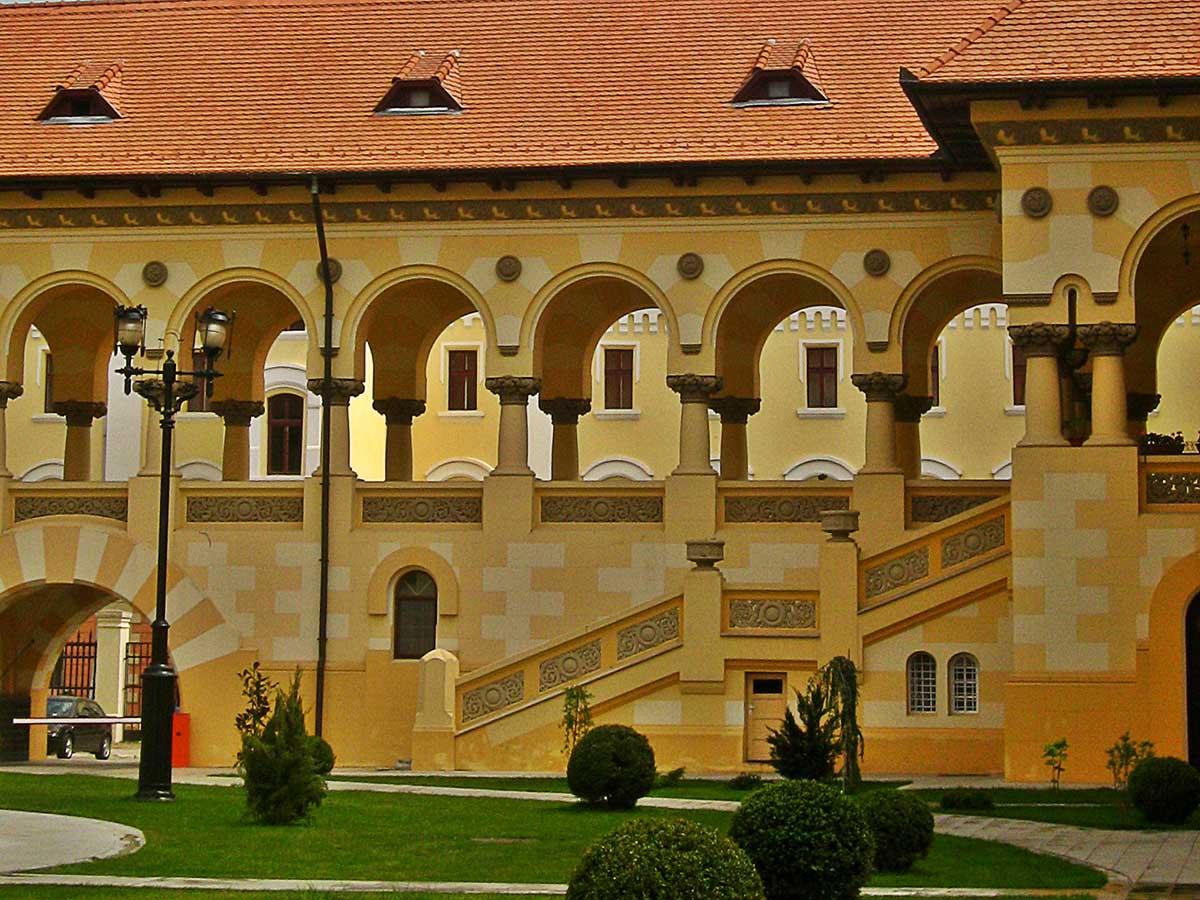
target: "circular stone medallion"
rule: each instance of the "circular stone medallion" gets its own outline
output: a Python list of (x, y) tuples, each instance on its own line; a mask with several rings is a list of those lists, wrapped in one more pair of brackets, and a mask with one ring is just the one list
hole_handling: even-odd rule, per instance
[(881, 249), (874, 249), (866, 253), (863, 260), (864, 270), (870, 275), (874, 277), (881, 277), (889, 271), (891, 263), (889, 254), (885, 251)]
[(677, 270), (681, 277), (687, 280), (693, 280), (699, 277), (702, 273), (704, 269), (704, 264), (703, 259), (699, 254), (692, 252), (682, 254), (677, 263)]
[(1088, 209), (1095, 217), (1108, 217), (1115, 213), (1119, 205), (1119, 196), (1116, 190), (1110, 186), (1102, 185), (1093, 188), (1089, 193), (1087, 200)]
[(1050, 192), (1044, 188), (1034, 187), (1025, 191), (1021, 199), (1021, 206), (1024, 213), (1031, 218), (1039, 219), (1048, 215), (1052, 209), (1053, 201)]
[(145, 264), (142, 271), (142, 276), (144, 283), (151, 287), (157, 287), (163, 285), (166, 281), (168, 277), (168, 270), (166, 264), (160, 261), (150, 261)]
[[(328, 260), (330, 283), (334, 283), (338, 282), (343, 272), (342, 265), (338, 259), (330, 257)], [(316, 268), (316, 274), (319, 281), (323, 279), (322, 266), (318, 261)]]
[(496, 274), (499, 279), (505, 282), (512, 282), (518, 279), (522, 271), (522, 263), (516, 256), (510, 255), (504, 255), (497, 260), (495, 268)]

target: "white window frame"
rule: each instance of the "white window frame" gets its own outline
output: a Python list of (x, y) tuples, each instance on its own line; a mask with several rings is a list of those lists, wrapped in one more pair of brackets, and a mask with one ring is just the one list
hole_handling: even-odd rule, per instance
[[(485, 379), (485, 359), (484, 344), (480, 342), (464, 342), (460, 341), (442, 344), (439, 361), (439, 381), (441, 385), (442, 408), (437, 415), (441, 418), (481, 418), (485, 415), (479, 400), (482, 396)], [(453, 351), (473, 350), (476, 355), (477, 379), (477, 405), (475, 410), (449, 410), (448, 363), (449, 353)]]
[[(1004, 369), (1006, 381), (1008, 385), (1008, 395), (1011, 401), (1012, 395), (1012, 387), (1014, 376), (1014, 369), (1012, 361), (1013, 355), (1013, 344), (1011, 337), (1006, 334), (1004, 344)], [(1018, 405), (1010, 402), (1005, 405), (1004, 412), (1005, 416), (1024, 416), (1026, 409), (1025, 404)]]
[[(944, 400), (942, 389), (946, 381), (947, 365), (947, 345), (943, 334), (934, 342), (939, 361), (938, 376), (939, 400)], [(946, 416), (947, 412), (944, 402), (930, 408), (924, 415), (931, 418), (941, 418)]]
[[(949, 713), (953, 715), (974, 715), (979, 713), (980, 664), (977, 657), (968, 652), (960, 652), (953, 655), (948, 662), (947, 669), (949, 681), (948, 687)], [(959, 688), (960, 684), (956, 665), (967, 661), (970, 671), (967, 678), (962, 682), (964, 689), (960, 698)]]
[[(798, 340), (798, 358), (799, 380), (803, 388), (804, 405), (797, 409), (797, 415), (801, 418), (843, 419), (847, 413), (842, 404), (845, 377), (845, 363), (844, 340), (840, 338), (821, 338), (805, 339)], [(831, 348), (836, 349), (837, 359), (837, 390), (839, 405), (833, 408), (819, 407), (809, 407), (807, 403), (807, 353), (810, 348), (816, 349)]]
[[(923, 650), (915, 650), (905, 659), (906, 713), (911, 716), (937, 715), (937, 659), (933, 654)], [(919, 657), (932, 662), (932, 671), (921, 676), (927, 681), (919, 685), (914, 685), (913, 663)], [(913, 701), (919, 695), (921, 699), (920, 707)], [(925, 701), (932, 700), (931, 708), (926, 708)]]
[(604, 352), (608, 349), (631, 349), (633, 353), (633, 377), (635, 405), (629, 409), (618, 408), (610, 409), (602, 405), (592, 410), (593, 417), (602, 420), (640, 420), (641, 412), (636, 403), (638, 393), (637, 386), (640, 382), (640, 342), (602, 339), (598, 345), (593, 360), (593, 397), (599, 396), (601, 404), (605, 401), (605, 381)]

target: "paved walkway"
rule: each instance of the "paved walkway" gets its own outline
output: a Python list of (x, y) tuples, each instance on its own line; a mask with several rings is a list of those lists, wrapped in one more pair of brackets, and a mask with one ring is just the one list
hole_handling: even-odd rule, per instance
[(145, 844), (144, 836), (139, 830), (115, 823), (89, 818), (0, 810), (0, 873), (51, 867), (105, 858), (135, 851)]

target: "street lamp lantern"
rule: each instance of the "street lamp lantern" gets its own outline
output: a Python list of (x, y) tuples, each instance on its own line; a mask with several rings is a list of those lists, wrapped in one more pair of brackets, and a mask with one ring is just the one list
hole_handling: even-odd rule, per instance
[(215, 360), (221, 353), (229, 349), (232, 327), (235, 314), (209, 307), (196, 316), (196, 331), (199, 336), (202, 349), (211, 361)]
[(127, 364), (131, 363), (133, 356), (144, 353), (147, 311), (144, 306), (118, 306), (114, 309), (114, 352), (119, 350), (126, 360)]

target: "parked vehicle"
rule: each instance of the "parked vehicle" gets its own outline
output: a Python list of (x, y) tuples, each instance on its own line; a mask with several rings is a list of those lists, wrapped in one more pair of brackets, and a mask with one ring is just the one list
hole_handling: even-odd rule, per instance
[[(68, 724), (48, 726), (47, 755), (54, 754), (63, 759), (70, 759), (76, 750), (94, 753), (97, 759), (104, 760), (110, 758), (112, 743), (112, 725), (98, 724)], [(72, 719), (79, 718), (103, 718), (106, 714), (97, 702), (90, 699), (66, 695), (50, 696), (47, 702), (47, 717)]]

